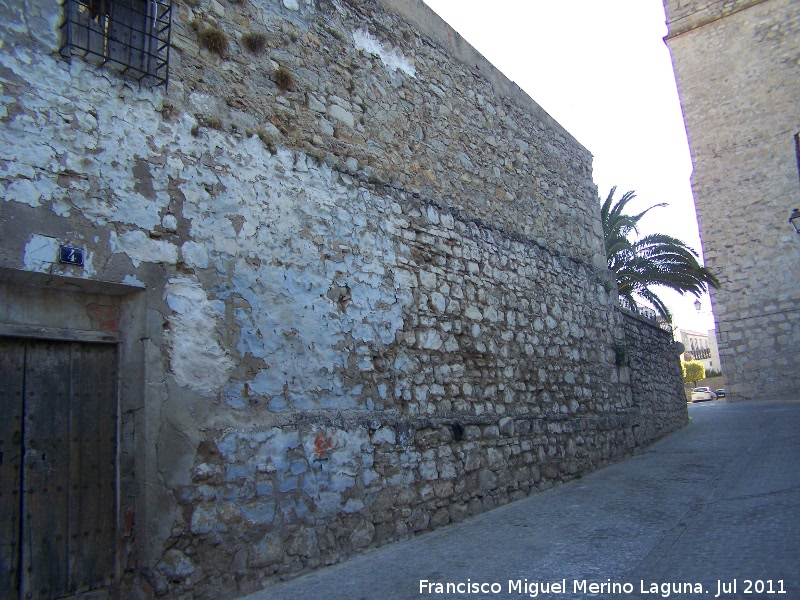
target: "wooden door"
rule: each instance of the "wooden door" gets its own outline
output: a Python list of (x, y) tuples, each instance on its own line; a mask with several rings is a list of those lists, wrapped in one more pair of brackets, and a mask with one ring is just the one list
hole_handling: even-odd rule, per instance
[(19, 590), (20, 526), (22, 456), (23, 385), (24, 377), (24, 346), (0, 338), (0, 598), (16, 598)]
[(52, 600), (111, 585), (115, 570), (116, 463), (116, 349), (114, 345), (0, 338), (0, 408), (10, 419), (3, 418), (0, 427), (0, 537), (7, 541), (0, 550), (0, 583), (0, 598)]

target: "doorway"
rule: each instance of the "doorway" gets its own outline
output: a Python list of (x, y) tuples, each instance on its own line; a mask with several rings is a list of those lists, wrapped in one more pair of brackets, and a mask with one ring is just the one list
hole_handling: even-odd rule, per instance
[(117, 346), (112, 344), (0, 337), (0, 598), (54, 600), (108, 587), (114, 581), (116, 564), (117, 410)]

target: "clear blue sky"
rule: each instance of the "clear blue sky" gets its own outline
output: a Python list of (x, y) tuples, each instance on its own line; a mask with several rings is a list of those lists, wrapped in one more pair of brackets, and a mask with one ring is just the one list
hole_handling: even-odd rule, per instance
[[(423, 0), (511, 80), (515, 82), (594, 155), (594, 180), (603, 199), (614, 184), (618, 194), (635, 189), (638, 199), (631, 210), (665, 202), (670, 206), (653, 210), (642, 222), (641, 233), (666, 233), (685, 241), (697, 251), (701, 250), (690, 180), (692, 167), (670, 55), (663, 38), (667, 32), (662, 0), (557, 0)], [(696, 297), (659, 291), (682, 327), (704, 332), (713, 327), (708, 296), (701, 299), (705, 313), (697, 314), (693, 305)]]

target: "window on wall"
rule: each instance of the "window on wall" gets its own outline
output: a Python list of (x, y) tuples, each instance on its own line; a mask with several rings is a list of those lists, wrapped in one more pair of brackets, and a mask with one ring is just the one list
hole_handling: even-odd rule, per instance
[(147, 80), (157, 84), (167, 84), (171, 25), (171, 0), (65, 0), (64, 43), (61, 53), (67, 56), (78, 55), (102, 65), (111, 65), (124, 73), (141, 81)]

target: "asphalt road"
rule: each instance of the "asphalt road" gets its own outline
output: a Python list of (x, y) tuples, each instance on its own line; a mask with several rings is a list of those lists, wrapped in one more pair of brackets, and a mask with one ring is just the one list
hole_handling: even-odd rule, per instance
[(348, 561), (249, 595), (245, 600), (280, 600), (316, 598), (352, 600), (442, 598), (452, 599), (563, 598), (650, 599), (673, 598), (800, 600), (800, 402), (731, 404), (720, 400), (689, 406), (691, 424), (631, 458), (579, 479), (454, 525), (360, 555)]

